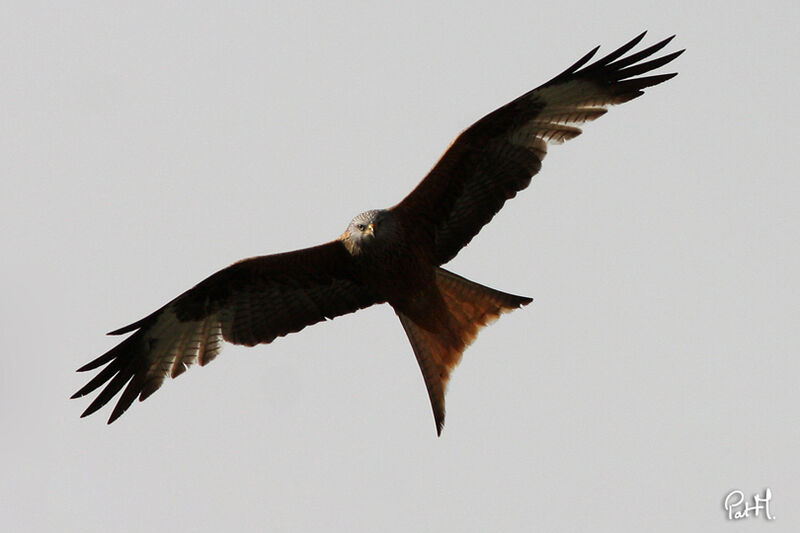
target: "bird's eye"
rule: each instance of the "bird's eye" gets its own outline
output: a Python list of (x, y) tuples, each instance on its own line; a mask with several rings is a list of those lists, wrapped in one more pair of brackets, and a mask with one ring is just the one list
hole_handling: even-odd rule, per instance
[(363, 231), (366, 229), (366, 225), (360, 223), (356, 225), (356, 226), (359, 231)]

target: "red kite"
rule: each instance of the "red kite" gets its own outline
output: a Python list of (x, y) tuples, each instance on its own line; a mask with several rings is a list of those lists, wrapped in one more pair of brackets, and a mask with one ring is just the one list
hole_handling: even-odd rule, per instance
[(397, 314), (415, 353), (429, 394), (438, 435), (445, 419), (445, 391), (451, 372), (480, 329), (502, 314), (532, 302), (530, 298), (508, 294), (481, 285), (442, 269), (511, 198), (527, 187), (540, 168), (549, 144), (559, 144), (582, 133), (577, 125), (605, 115), (608, 105), (624, 103), (643, 94), (643, 90), (672, 78), (676, 73), (642, 76), (674, 60), (683, 50), (648, 60), (669, 43), (673, 37), (626, 56), (643, 39), (644, 33), (610, 54), (585, 67), (600, 47), (595, 48), (558, 76), (480, 119), (459, 136), (421, 183), (393, 208), (367, 211), (355, 217), (340, 238), (312, 248), (242, 260), (216, 273), (141, 320), (109, 333), (113, 335), (133, 333), (117, 346), (79, 369), (86, 372), (107, 365), (72, 397), (79, 398), (105, 386), (81, 416), (92, 414), (122, 391), (108, 422), (118, 419), (137, 397), (143, 401), (161, 386), (166, 376), (177, 377), (195, 362), (204, 365), (219, 355), (223, 341), (250, 346), (266, 343), (310, 325), (380, 303), (388, 303)]

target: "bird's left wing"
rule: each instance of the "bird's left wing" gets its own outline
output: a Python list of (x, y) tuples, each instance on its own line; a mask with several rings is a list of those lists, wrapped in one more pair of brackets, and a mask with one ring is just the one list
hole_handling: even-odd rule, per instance
[(105, 354), (81, 367), (79, 371), (93, 370), (106, 365), (92, 380), (71, 397), (78, 398), (105, 386), (81, 416), (88, 416), (109, 402), (118, 392), (123, 391), (109, 419), (109, 424), (121, 416), (137, 397), (142, 401), (159, 388), (167, 375), (175, 378), (195, 362), (204, 365), (219, 354), (223, 341), (250, 346), (271, 341), (315, 323), (383, 302), (361, 283), (351, 256), (339, 240), (311, 248), (243, 260), (214, 274), (160, 309), (139, 321), (110, 333), (114, 335), (133, 332), (131, 336)]
[(539, 171), (549, 143), (559, 144), (582, 133), (576, 125), (598, 118), (605, 113), (609, 105), (623, 103), (642, 95), (644, 89), (672, 78), (675, 73), (641, 76), (668, 63), (681, 54), (682, 50), (652, 59), (647, 59), (670, 43), (671, 37), (638, 52), (625, 56), (644, 38), (644, 33), (610, 54), (585, 67), (599, 47), (594, 49), (557, 77), (489, 114), (464, 131), (454, 142), (427, 176), (403, 201), (393, 208), (419, 243), (426, 246), (434, 261), (442, 265), (455, 256), (503, 206), (506, 201), (528, 186), (532, 177)]

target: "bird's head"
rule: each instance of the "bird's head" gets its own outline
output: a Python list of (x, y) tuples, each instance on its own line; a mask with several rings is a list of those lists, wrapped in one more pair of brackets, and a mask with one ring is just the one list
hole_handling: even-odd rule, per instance
[(369, 210), (358, 215), (352, 219), (341, 238), (347, 247), (354, 255), (370, 249), (379, 248), (392, 243), (397, 234), (397, 225), (393, 214), (388, 210)]

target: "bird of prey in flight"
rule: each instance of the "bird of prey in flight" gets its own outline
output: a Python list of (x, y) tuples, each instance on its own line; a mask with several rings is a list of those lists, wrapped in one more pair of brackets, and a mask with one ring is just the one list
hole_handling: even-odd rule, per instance
[(642, 96), (643, 90), (672, 78), (676, 73), (646, 75), (677, 58), (683, 50), (653, 58), (673, 37), (629, 54), (644, 38), (644, 33), (608, 55), (588, 65), (599, 46), (554, 78), (483, 117), (461, 133), (421, 183), (395, 207), (365, 211), (354, 218), (341, 236), (331, 242), (295, 251), (246, 259), (217, 272), (146, 317), (109, 334), (132, 334), (111, 350), (80, 368), (80, 372), (104, 368), (71, 397), (81, 397), (103, 387), (81, 416), (91, 415), (122, 392), (108, 420), (109, 424), (121, 416), (137, 397), (142, 401), (160, 388), (166, 376), (175, 378), (196, 362), (203, 366), (218, 356), (224, 341), (249, 346), (267, 343), (313, 324), (377, 304), (388, 303), (396, 313), (408, 337), (421, 370), (433, 410), (437, 434), (441, 434), (445, 416), (445, 392), (450, 374), (480, 329), (495, 320), (499, 315), (530, 303), (530, 298), (504, 293), (473, 282), (442, 268), (491, 220), (507, 201), (527, 187), (541, 166), (549, 144), (559, 144), (582, 133), (577, 126), (604, 115), (608, 107)]

